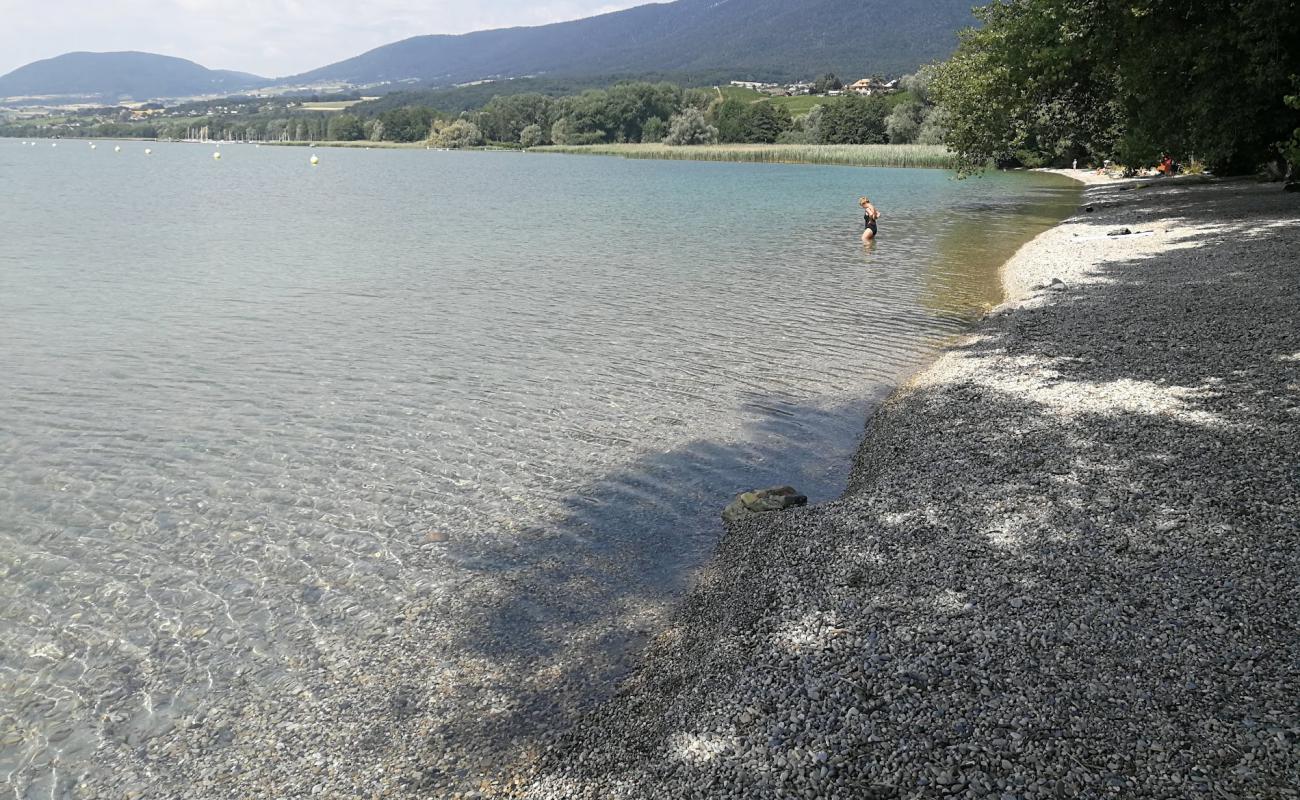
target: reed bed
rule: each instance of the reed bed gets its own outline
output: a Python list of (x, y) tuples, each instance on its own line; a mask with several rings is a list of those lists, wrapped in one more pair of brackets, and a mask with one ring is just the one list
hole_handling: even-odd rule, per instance
[(424, 141), (407, 143), (384, 141), (354, 140), (356, 141), (283, 141), (261, 142), (259, 144), (270, 146), (305, 147), (353, 148), (374, 149), (425, 149), (428, 145)]
[(620, 156), (627, 158), (710, 161), (753, 163), (793, 163), (875, 167), (956, 169), (958, 165), (956, 156), (943, 146), (921, 145), (812, 145), (744, 144), (677, 146), (658, 144), (610, 144), (577, 146), (549, 146), (532, 148), (530, 152)]

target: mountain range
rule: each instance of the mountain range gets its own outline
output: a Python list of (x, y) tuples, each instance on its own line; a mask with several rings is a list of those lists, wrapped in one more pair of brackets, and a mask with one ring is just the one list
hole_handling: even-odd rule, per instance
[(950, 54), (956, 43), (956, 31), (973, 23), (970, 0), (677, 0), (548, 25), (483, 31), (460, 35), (432, 35), (409, 38), (306, 73), (270, 80), (242, 73), (208, 70), (189, 61), (140, 53), (74, 53), (33, 63), (0, 78), (0, 97), (23, 95), (96, 95), (105, 100), (161, 98), (225, 93), (270, 85), (448, 86), (486, 80), (540, 75), (578, 77), (608, 74), (675, 74), (727, 72), (738, 78), (769, 80), (808, 78), (830, 71), (855, 78), (865, 74), (898, 75)]

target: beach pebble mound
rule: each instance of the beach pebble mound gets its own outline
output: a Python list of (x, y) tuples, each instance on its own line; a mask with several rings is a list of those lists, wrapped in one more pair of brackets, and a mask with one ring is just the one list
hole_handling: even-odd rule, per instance
[[(869, 426), (848, 490), (839, 501), (736, 521), (675, 618), (615, 698), (545, 745), (505, 792), (533, 798), (997, 798), (1003, 800), (1086, 798), (1300, 798), (1300, 275), (1300, 204), (1276, 185), (1167, 183), (1092, 187), (1085, 213), (1028, 244), (1006, 270), (1010, 301), (879, 411)], [(1119, 225), (1152, 235), (1107, 237)]]

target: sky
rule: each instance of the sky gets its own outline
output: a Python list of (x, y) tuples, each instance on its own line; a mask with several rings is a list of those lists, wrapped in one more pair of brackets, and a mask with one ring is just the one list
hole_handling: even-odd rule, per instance
[(72, 51), (136, 50), (186, 58), (213, 69), (230, 69), (279, 78), (313, 69), (410, 36), (439, 33), (453, 34), (492, 28), (541, 24), (584, 17), (643, 4), (648, 0), (0, 0), (0, 76), (30, 62)]

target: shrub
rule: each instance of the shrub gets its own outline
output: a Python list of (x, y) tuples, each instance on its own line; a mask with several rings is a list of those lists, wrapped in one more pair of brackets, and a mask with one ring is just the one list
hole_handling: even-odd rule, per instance
[(776, 144), (791, 145), (811, 145), (817, 143), (815, 138), (805, 130), (796, 128), (784, 132), (779, 135)]

